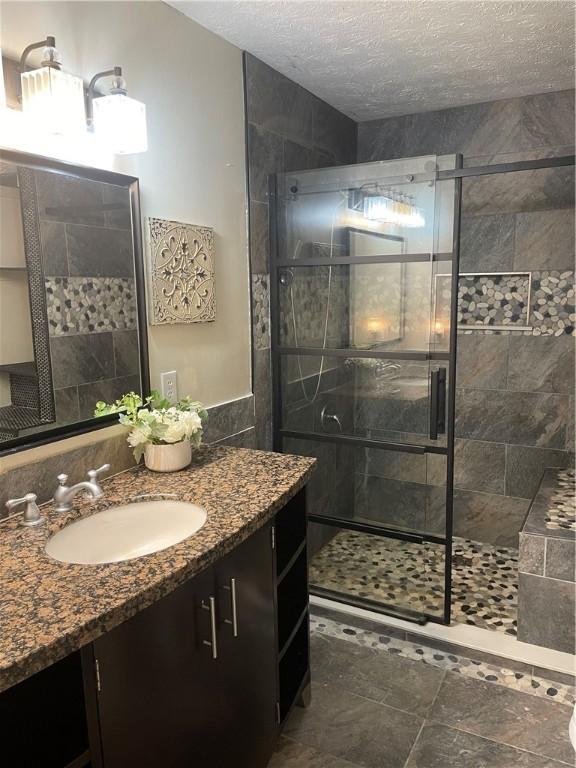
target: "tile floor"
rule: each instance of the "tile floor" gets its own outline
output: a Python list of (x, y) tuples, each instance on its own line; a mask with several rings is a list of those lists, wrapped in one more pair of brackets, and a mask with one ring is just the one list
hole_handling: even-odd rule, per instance
[[(310, 566), (310, 584), (320, 586), (433, 614), (442, 613), (444, 590), (444, 547), (432, 544), (415, 544), (349, 531), (341, 531), (312, 558)], [(455, 537), (453, 546), (452, 609), (453, 621), (496, 630), (515, 636), (516, 630), (518, 575), (518, 549), (493, 546)]]
[(295, 708), (286, 725), (276, 753), (268, 768), (560, 768), (574, 765), (574, 752), (570, 744), (567, 729), (572, 708), (567, 704), (484, 679), (477, 679), (384, 649), (367, 648), (355, 639), (346, 640), (315, 630), (312, 634), (312, 703), (308, 709)]

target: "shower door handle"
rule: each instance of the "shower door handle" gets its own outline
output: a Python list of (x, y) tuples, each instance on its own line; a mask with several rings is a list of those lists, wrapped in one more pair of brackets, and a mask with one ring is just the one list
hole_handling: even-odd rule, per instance
[(430, 401), (430, 408), (429, 415), (430, 419), (429, 430), (429, 435), (430, 439), (436, 440), (439, 434), (445, 434), (446, 408), (446, 368), (440, 368), (431, 372)]

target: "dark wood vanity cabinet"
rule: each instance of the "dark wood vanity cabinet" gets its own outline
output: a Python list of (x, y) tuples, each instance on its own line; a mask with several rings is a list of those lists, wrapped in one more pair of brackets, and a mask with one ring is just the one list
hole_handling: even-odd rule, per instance
[[(88, 645), (0, 695), (0, 723), (3, 759), (19, 768), (236, 768), (266, 768), (281, 728), (295, 701), (305, 699), (310, 680), (305, 491), (301, 491), (267, 524), (226, 555), (170, 593)], [(26, 738), (30, 732), (39, 738)]]
[[(262, 528), (225, 557), (158, 602), (94, 642), (84, 659), (94, 670), (100, 743), (92, 748), (94, 766), (109, 768), (173, 768), (208, 765), (220, 768), (265, 768), (272, 750), (277, 730), (276, 703), (276, 657), (272, 525)], [(100, 749), (100, 764), (93, 754)]]

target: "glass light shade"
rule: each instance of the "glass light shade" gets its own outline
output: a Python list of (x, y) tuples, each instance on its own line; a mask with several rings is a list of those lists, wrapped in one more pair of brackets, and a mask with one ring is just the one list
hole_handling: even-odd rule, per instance
[(86, 131), (86, 122), (83, 83), (82, 79), (53, 67), (43, 67), (21, 74), (22, 92), (22, 108), (27, 117), (40, 129), (57, 134), (74, 134)]
[(369, 195), (364, 198), (363, 211), (365, 218), (397, 226), (412, 228), (420, 228), (425, 226), (425, 221), (422, 211), (411, 203), (404, 200), (396, 200), (383, 195)]
[(116, 93), (93, 99), (93, 124), (96, 137), (112, 151), (116, 154), (133, 154), (147, 151), (146, 108), (144, 104), (123, 94)]

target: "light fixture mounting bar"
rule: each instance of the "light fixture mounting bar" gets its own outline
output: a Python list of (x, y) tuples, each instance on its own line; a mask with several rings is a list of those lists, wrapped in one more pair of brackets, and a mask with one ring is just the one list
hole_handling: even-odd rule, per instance
[[(21, 54), (19, 65), (19, 72), (24, 73), (26, 66), (26, 61), (31, 52), (40, 48), (56, 48), (55, 36), (47, 36), (44, 40), (28, 45)], [(45, 65), (59, 67), (58, 62), (50, 62)]]

